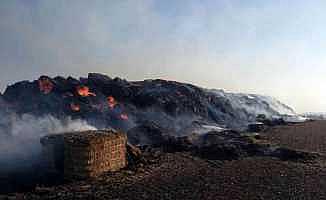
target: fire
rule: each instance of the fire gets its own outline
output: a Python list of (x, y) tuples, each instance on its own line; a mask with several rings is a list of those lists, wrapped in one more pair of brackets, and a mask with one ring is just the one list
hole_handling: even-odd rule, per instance
[(50, 79), (46, 77), (41, 77), (38, 81), (40, 91), (44, 93), (45, 94), (49, 94), (53, 89), (54, 85)]
[(80, 110), (80, 106), (78, 104), (72, 103), (70, 105), (72, 111), (77, 112), (81, 111)]
[(89, 91), (89, 87), (85, 86), (78, 86), (77, 89), (77, 93), (81, 96), (85, 97), (90, 96), (96, 96), (96, 94)]
[(114, 97), (110, 96), (108, 97), (107, 98), (108, 104), (111, 109), (113, 109), (117, 104), (117, 103)]
[(127, 114), (120, 114), (120, 118), (123, 120), (128, 120), (129, 118)]

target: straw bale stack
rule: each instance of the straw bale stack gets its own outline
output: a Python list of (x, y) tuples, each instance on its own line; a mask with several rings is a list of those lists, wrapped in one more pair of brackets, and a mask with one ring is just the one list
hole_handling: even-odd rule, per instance
[[(57, 135), (51, 137), (53, 139), (41, 139), (41, 143), (43, 144), (43, 148), (49, 160), (57, 160), (55, 154), (57, 153), (54, 151), (60, 148), (54, 146), (60, 145), (64, 152), (62, 157), (63, 163), (64, 179), (81, 179), (97, 177), (105, 172), (118, 170), (125, 167), (127, 163), (126, 156), (126, 148), (127, 138), (125, 134), (111, 130), (97, 130), (95, 131), (89, 131), (65, 133), (61, 137)], [(56, 142), (54, 141), (64, 141), (62, 142)]]
[(59, 173), (63, 171), (64, 159), (64, 139), (63, 134), (52, 134), (54, 135), (49, 135), (42, 137), (40, 141), (42, 145), (42, 160), (41, 164), (43, 169), (45, 169), (46, 173)]

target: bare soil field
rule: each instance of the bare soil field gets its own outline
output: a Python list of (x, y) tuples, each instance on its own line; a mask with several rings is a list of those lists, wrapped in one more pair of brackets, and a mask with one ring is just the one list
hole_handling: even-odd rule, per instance
[(30, 192), (0, 197), (0, 199), (115, 199), (123, 200), (128, 199), (190, 199), (239, 200), (258, 200), (263, 199), (280, 200), (296, 199), (294, 200), (326, 199), (326, 169), (324, 152), (326, 152), (325, 143), (326, 121), (316, 121), (293, 125), (274, 127), (263, 134), (263, 138), (270, 142), (279, 144), (286, 147), (321, 153), (315, 160), (307, 162), (297, 161), (286, 161), (273, 157), (248, 157), (230, 161), (214, 161), (193, 156), (187, 152), (171, 153), (161, 153), (150, 161), (150, 163), (134, 170), (123, 170), (119, 172), (107, 174), (95, 180), (82, 181), (67, 183), (54, 187), (39, 187)]
[(21, 199), (135, 199), (214, 199), (229, 200), (246, 199), (250, 200), (261, 199), (326, 199), (326, 170), (318, 164), (308, 164), (293, 162), (281, 161), (277, 159), (268, 157), (251, 157), (239, 160), (221, 162), (219, 161), (209, 161), (190, 156), (186, 153), (179, 153), (169, 154), (170, 153), (161, 155), (153, 164), (142, 169), (136, 172), (125, 170), (117, 173), (105, 175), (99, 179), (72, 183), (50, 188), (38, 188), (33, 192), (22, 194), (16, 194), (13, 198), (17, 197)]
[(265, 139), (279, 145), (298, 150), (313, 152), (322, 153), (326, 153), (326, 121), (313, 121), (309, 122), (291, 125), (285, 126), (280, 126), (271, 128), (264, 133), (263, 135)]

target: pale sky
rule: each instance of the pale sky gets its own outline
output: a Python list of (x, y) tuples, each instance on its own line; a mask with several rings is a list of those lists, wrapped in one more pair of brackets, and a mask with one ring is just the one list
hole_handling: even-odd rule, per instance
[(236, 92), (258, 93), (273, 96), (294, 108), (297, 112), (314, 111), (326, 111), (326, 1), (320, 0), (200, 0), (41, 0), (0, 0), (0, 88), (4, 89), (7, 85), (19, 80), (35, 79), (43, 73), (51, 76), (60, 75), (84, 76), (89, 72), (101, 72), (113, 77), (117, 76), (131, 80), (139, 80), (149, 78), (161, 78), (193, 83), (200, 86)]

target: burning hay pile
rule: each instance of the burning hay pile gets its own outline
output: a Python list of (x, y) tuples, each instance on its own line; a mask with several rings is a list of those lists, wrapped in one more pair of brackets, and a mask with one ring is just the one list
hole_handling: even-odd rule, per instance
[[(48, 157), (47, 162), (54, 168), (59, 171), (63, 169), (65, 179), (76, 179), (96, 177), (105, 172), (112, 171), (116, 171), (126, 166), (127, 163), (126, 158), (126, 146), (127, 138), (125, 134), (113, 131), (114, 130), (105, 130), (101, 131), (90, 131), (66, 133), (61, 135), (54, 135), (45, 137), (41, 141), (43, 145), (44, 152), (46, 153), (45, 157)], [(63, 140), (58, 139), (63, 137)], [(63, 165), (63, 168), (59, 168)]]
[[(11, 110), (3, 115), (6, 119), (12, 112), (19, 116), (26, 114), (40, 117), (49, 115), (62, 120), (68, 118), (84, 120), (93, 126), (100, 128), (112, 127), (126, 132), (130, 129), (147, 121), (155, 122), (165, 129), (178, 132), (190, 126), (194, 121), (199, 121), (205, 124), (214, 124), (236, 130), (246, 130), (247, 124), (255, 122), (257, 114), (262, 113), (267, 116), (295, 115), (294, 111), (280, 102), (265, 96), (227, 93), (221, 90), (210, 90), (189, 84), (159, 79), (139, 81), (129, 81), (118, 78), (113, 79), (106, 75), (95, 73), (89, 73), (87, 77), (74, 78), (57, 76), (53, 78), (46, 76), (42, 76), (32, 81), (21, 81), (7, 87), (4, 93), (0, 95), (0, 107), (2, 111)], [(7, 123), (0, 123), (0, 131), (8, 132)]]

